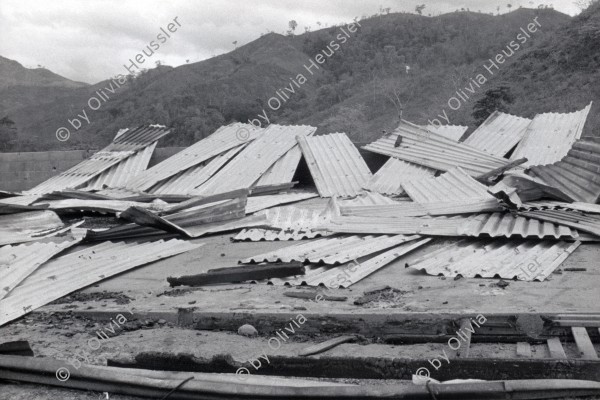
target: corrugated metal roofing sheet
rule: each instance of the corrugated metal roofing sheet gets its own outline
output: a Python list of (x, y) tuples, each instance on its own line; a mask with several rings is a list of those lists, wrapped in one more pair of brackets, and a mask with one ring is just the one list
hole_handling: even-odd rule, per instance
[(398, 218), (380, 217), (345, 217), (333, 217), (331, 223), (321, 226), (320, 229), (332, 232), (360, 234), (405, 234), (412, 235), (416, 234), (442, 236), (457, 236), (458, 227), (464, 222), (465, 218), (460, 216), (452, 217), (402, 217)]
[(514, 278), (525, 281), (544, 280), (581, 244), (580, 242), (570, 243), (559, 241), (517, 241), (483, 240), (475, 241), (465, 240), (433, 252), (413, 262), (409, 267), (424, 271), (431, 275), (442, 275), (448, 277), (454, 277), (460, 275), (464, 277), (476, 277), (491, 278), (498, 277), (508, 279)]
[(270, 229), (266, 228), (251, 228), (247, 229), (244, 229), (231, 239), (237, 241), (249, 241), (253, 242), (266, 241), (296, 241), (329, 236), (333, 234), (321, 231), (305, 230), (295, 230), (291, 231)]
[(36, 194), (49, 193), (66, 189), (73, 189), (78, 188), (95, 177), (108, 170), (112, 167), (135, 154), (137, 152), (153, 144), (159, 139), (170, 132), (163, 127), (149, 126), (142, 126), (132, 130), (128, 130), (120, 135), (116, 136), (112, 143), (100, 151), (92, 155), (89, 159), (82, 162), (52, 178), (23, 193), (26, 194)]
[(345, 216), (368, 217), (400, 217), (421, 216), (425, 216), (428, 212), (421, 204), (410, 201), (405, 201), (401, 202), (396, 202), (395, 204), (377, 205), (366, 205), (352, 206), (340, 205), (340, 215)]
[(519, 236), (523, 238), (529, 237), (546, 238), (554, 238), (556, 239), (568, 237), (573, 238), (579, 238), (577, 231), (566, 226), (545, 222), (520, 216), (515, 216), (509, 213), (490, 213), (471, 216), (458, 228), (457, 235), (463, 235), (470, 236), (510, 237)]
[(190, 193), (196, 188), (204, 183), (209, 179), (230, 160), (244, 148), (246, 144), (243, 144), (218, 155), (207, 162), (190, 168), (162, 181), (148, 190), (148, 193), (157, 194), (173, 194), (186, 195)]
[(571, 227), (579, 231), (588, 232), (598, 236), (600, 236), (600, 216), (596, 215), (590, 215), (582, 212), (559, 210), (540, 210), (538, 211), (530, 211), (518, 212), (519, 215), (530, 218), (533, 218), (558, 224)]
[(364, 160), (354, 145), (345, 133), (333, 133), (327, 135), (303, 138), (298, 138), (298, 142), (315, 183), (320, 197), (347, 197), (354, 196), (361, 192), (363, 187), (368, 181), (372, 175)]
[(570, 203), (555, 201), (535, 201), (531, 202), (524, 203), (520, 209), (525, 210), (544, 210), (551, 209), (549, 210), (561, 209), (578, 211), (595, 214), (600, 213), (600, 204), (594, 204), (579, 202)]
[(350, 207), (355, 206), (378, 205), (386, 205), (397, 204), (398, 202), (388, 197), (378, 193), (364, 192), (358, 194), (355, 198), (343, 199), (336, 199), (335, 201), (339, 203), (340, 206), (346, 206)]
[(572, 200), (591, 203), (596, 203), (600, 198), (600, 144), (596, 139), (588, 138), (576, 142), (565, 157), (560, 161), (550, 165), (540, 166), (534, 166), (530, 168), (529, 174), (540, 179), (550, 186), (554, 187), (570, 197)]
[(503, 157), (515, 147), (524, 136), (527, 128), (532, 120), (527, 118), (520, 117), (498, 111), (494, 111), (481, 125), (464, 140), (464, 143), (478, 149), (499, 157)]
[(117, 164), (111, 167), (92, 179), (83, 190), (101, 190), (105, 188), (120, 187), (124, 185), (127, 181), (136, 176), (146, 169), (148, 165), (157, 144), (157, 142), (153, 143)]
[(128, 129), (124, 132), (122, 132), (115, 137), (110, 145), (105, 148), (104, 151), (138, 151), (150, 145), (170, 133), (170, 130), (163, 126), (155, 125), (150, 125), (146, 126), (142, 126), (132, 129)]
[(23, 315), (70, 293), (133, 268), (198, 248), (203, 245), (177, 240), (164, 241), (160, 240), (141, 244), (133, 243), (119, 243), (105, 242), (58, 258), (47, 263), (33, 273), (6, 297), (0, 301), (0, 326)]
[(477, 212), (501, 210), (498, 200), (493, 195), (489, 194), (487, 186), (475, 180), (458, 166), (436, 178), (430, 177), (426, 177), (416, 180), (408, 181), (403, 184), (405, 190), (412, 200), (422, 205), (432, 215), (457, 214), (468, 212)]
[(266, 171), (256, 183), (255, 186), (262, 186), (273, 185), (291, 182), (297, 169), (302, 156), (301, 150), (297, 144), (291, 149)]
[(397, 129), (392, 133), (384, 136), (378, 140), (365, 146), (364, 149), (435, 169), (446, 171), (460, 165), (469, 175), (477, 176), (506, 165), (509, 161), (505, 159), (493, 156), (487, 153), (462, 143), (458, 143), (452, 140), (440, 136), (406, 121), (402, 121)]
[(373, 176), (365, 185), (364, 188), (371, 191), (386, 194), (391, 194), (400, 195), (404, 193), (402, 185), (405, 182), (414, 179), (419, 179), (423, 177), (431, 177), (435, 175), (436, 170), (409, 162), (404, 161), (391, 157)]
[(19, 284), (39, 267), (51, 258), (66, 249), (78, 243), (81, 239), (58, 242), (40, 242), (28, 244), (23, 244), (15, 246), (6, 246), (0, 247), (0, 300), (13, 290)]
[(296, 145), (296, 136), (306, 136), (315, 132), (316, 128), (309, 126), (284, 126), (271, 124), (267, 127), (262, 135), (251, 143), (230, 162), (205, 183), (190, 193), (194, 195), (208, 195), (227, 192), (232, 190), (249, 188), (255, 184), (269, 169), (273, 165), (291, 149)]
[(468, 129), (468, 126), (448, 125), (427, 125), (421, 127), (444, 137), (458, 142), (463, 135)]
[(287, 192), (271, 195), (249, 196), (246, 206), (246, 214), (251, 214), (261, 210), (273, 207), (278, 205), (292, 203), (316, 197), (318, 197), (318, 194), (313, 192), (299, 191)]
[(566, 156), (574, 142), (581, 137), (585, 123), (591, 107), (592, 102), (582, 110), (571, 113), (562, 114), (560, 113), (548, 113), (536, 115), (528, 127), (524, 137), (519, 144), (510, 159), (514, 160), (525, 157), (529, 160), (523, 166), (544, 165), (554, 163)]
[(116, 164), (133, 155), (134, 151), (99, 151), (91, 156), (91, 158), (80, 163), (66, 171), (63, 172), (58, 175), (53, 177), (31, 189), (22, 193), (27, 194), (41, 194), (54, 192), (69, 188), (77, 188)]
[(4, 215), (0, 215), (0, 245), (25, 242), (45, 237), (57, 232), (65, 226), (56, 213), (52, 211), (44, 210), (46, 211), (33, 211)]
[(374, 257), (368, 259), (357, 263), (353, 261), (342, 265), (332, 267), (326, 266), (310, 265), (306, 266), (306, 271), (305, 275), (286, 278), (284, 279), (270, 279), (269, 282), (275, 285), (300, 285), (305, 284), (309, 286), (318, 286), (323, 285), (330, 289), (339, 288), (347, 288), (363, 279), (415, 249), (427, 243), (432, 239), (413, 240), (402, 244)]
[(294, 261), (318, 263), (331, 264), (331, 265), (342, 264), (398, 245), (405, 242), (417, 239), (419, 236), (412, 236), (398, 235), (394, 236), (382, 235), (377, 236), (356, 236), (325, 238), (310, 241), (310, 242), (298, 244), (248, 258), (240, 261), (240, 263), (271, 262), (290, 262)]
[(197, 142), (178, 153), (145, 171), (133, 179), (127, 182), (126, 188), (133, 190), (142, 191), (146, 190), (158, 183), (178, 173), (187, 169), (198, 165), (243, 143), (251, 141), (263, 133), (263, 129), (258, 128), (251, 124), (234, 123), (220, 128), (211, 135)]

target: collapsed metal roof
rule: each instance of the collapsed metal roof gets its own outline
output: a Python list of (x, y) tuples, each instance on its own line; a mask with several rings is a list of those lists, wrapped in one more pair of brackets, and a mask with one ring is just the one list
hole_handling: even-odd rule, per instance
[(442, 171), (447, 171), (455, 167), (459, 166), (470, 175), (477, 176), (506, 165), (508, 160), (494, 156), (463, 143), (458, 143), (403, 120), (395, 131), (363, 147), (367, 150)]
[(423, 177), (433, 177), (437, 170), (416, 164), (400, 160), (391, 156), (386, 162), (373, 176), (364, 186), (365, 189), (383, 194), (400, 195), (404, 194), (403, 183), (407, 181), (419, 179)]
[(0, 280), (1, 284), (0, 291), (0, 300), (8, 295), (12, 290), (32, 273), (40, 266), (53, 257), (64, 250), (78, 243), (81, 239), (67, 240), (59, 242), (38, 242), (13, 246), (6, 246), (0, 247)]
[(359, 152), (345, 133), (333, 133), (327, 135), (303, 138), (299, 137), (298, 142), (319, 193), (320, 197), (346, 197), (355, 196), (362, 191), (363, 187), (372, 175), (368, 167)]
[(536, 115), (527, 128), (525, 135), (518, 145), (511, 157), (511, 161), (523, 158), (529, 159), (523, 166), (544, 165), (554, 163), (565, 157), (571, 148), (574, 142), (580, 138), (588, 115), (592, 105), (592, 102), (582, 110), (570, 113), (548, 113)]
[(524, 136), (527, 128), (532, 120), (527, 118), (520, 117), (498, 111), (494, 111), (484, 122), (462, 142), (466, 144), (495, 156), (502, 157), (509, 153), (519, 142)]
[(140, 244), (136, 243), (120, 243), (106, 242), (74, 252), (51, 261), (35, 271), (13, 290), (4, 299), (0, 300), (0, 326), (74, 291), (88, 286), (117, 274), (148, 263), (198, 248), (204, 244), (195, 244), (175, 239), (168, 241), (157, 241)]
[[(49, 193), (66, 189), (74, 189), (80, 187), (105, 171), (106, 175), (101, 179), (115, 178), (113, 173), (108, 172), (110, 168), (132, 156), (147, 147), (152, 145), (158, 140), (169, 133), (170, 131), (164, 127), (150, 126), (142, 126), (135, 129), (120, 132), (115, 138), (112, 143), (100, 151), (94, 154), (88, 159), (38, 185), (30, 190), (23, 192), (25, 194), (40, 194)], [(119, 177), (119, 179), (125, 179), (125, 177)]]
[(501, 210), (498, 200), (492, 195), (488, 193), (488, 187), (474, 179), (459, 167), (456, 167), (438, 177), (426, 177), (405, 182), (403, 185), (405, 190), (412, 200), (420, 204), (432, 215), (457, 214), (467, 212), (477, 212)]
[(208, 195), (222, 193), (241, 188), (250, 188), (281, 158), (296, 145), (296, 136), (307, 136), (315, 132), (316, 128), (309, 126), (282, 126), (273, 124), (268, 126), (262, 135), (247, 146), (232, 160), (206, 182), (190, 192), (194, 195)]
[(600, 143), (597, 138), (585, 138), (575, 142), (564, 158), (554, 164), (539, 166), (532, 166), (529, 171), (529, 174), (540, 179), (549, 185), (559, 190), (563, 193), (569, 196), (572, 200), (590, 203), (597, 203), (600, 198)]
[(258, 255), (241, 260), (240, 263), (270, 262), (290, 262), (294, 261), (320, 263), (335, 265), (340, 264), (381, 251), (418, 238), (418, 236), (395, 235), (395, 236), (382, 235), (374, 236), (371, 235), (367, 236), (355, 236), (324, 238), (310, 241), (306, 243), (302, 243), (276, 250), (268, 253)]
[(464, 134), (468, 129), (468, 126), (448, 125), (435, 125), (431, 124), (427, 125), (421, 127), (439, 135), (458, 142)]
[(178, 173), (207, 161), (212, 158), (244, 143), (252, 141), (262, 134), (263, 129), (258, 128), (251, 124), (234, 123), (227, 126), (221, 127), (211, 135), (186, 148), (180, 152), (152, 167), (127, 182), (126, 188), (138, 191), (143, 191), (148, 189), (160, 182)]
[(517, 279), (526, 281), (545, 280), (582, 242), (569, 243), (562, 241), (534, 241), (528, 240), (522, 241), (482, 240), (464, 240), (432, 252), (408, 265), (412, 268), (424, 271), (431, 275), (440, 275), (453, 278), (457, 276), (470, 277)]

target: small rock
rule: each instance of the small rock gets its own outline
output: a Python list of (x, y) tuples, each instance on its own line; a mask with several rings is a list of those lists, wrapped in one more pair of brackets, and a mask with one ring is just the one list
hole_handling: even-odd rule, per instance
[(192, 304), (196, 304), (197, 301), (193, 300), (195, 301), (191, 301), (187, 303), (191, 305)]
[(509, 283), (507, 281), (501, 280), (495, 284), (499, 287), (504, 289), (505, 287), (509, 286)]
[(446, 301), (441, 304), (448, 304), (448, 301)]
[(221, 253), (221, 257), (225, 257), (225, 253)]
[(454, 281), (456, 281), (462, 279), (462, 276), (460, 275), (458, 275), (454, 277)]
[(163, 319), (159, 319), (158, 322), (158, 324), (162, 325), (166, 324), (167, 321)]
[(245, 324), (238, 328), (238, 334), (241, 335), (249, 337), (255, 336), (259, 335), (257, 331), (253, 326), (249, 324)]

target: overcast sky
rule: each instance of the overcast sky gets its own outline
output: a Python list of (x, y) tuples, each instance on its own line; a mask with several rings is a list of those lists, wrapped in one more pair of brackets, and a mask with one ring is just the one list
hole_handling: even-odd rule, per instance
[(305, 25), (318, 30), (318, 21), (324, 26), (351, 21), (354, 17), (369, 16), (379, 12), (380, 8), (391, 8), (391, 12), (408, 11), (413, 12), (417, 4), (426, 3), (424, 14), (436, 14), (454, 11), (464, 7), (472, 11), (495, 12), (497, 6), (501, 6), (501, 12), (508, 11), (507, 4), (511, 3), (514, 9), (520, 6), (534, 8), (541, 4), (552, 4), (555, 9), (573, 16), (580, 11), (572, 0), (505, 0), (501, 1), (479, 0), (278, 0), (35, 0), (0, 0), (0, 55), (17, 61), (27, 67), (35, 67), (39, 64), (67, 78), (90, 83), (94, 83), (123, 72), (123, 64), (138, 53), (177, 16), (181, 25), (148, 61), (160, 60), (166, 64), (175, 66), (190, 62), (195, 62), (232, 50), (234, 41), (242, 45), (269, 31), (284, 33), (291, 19), (298, 21), (297, 33), (303, 32)]

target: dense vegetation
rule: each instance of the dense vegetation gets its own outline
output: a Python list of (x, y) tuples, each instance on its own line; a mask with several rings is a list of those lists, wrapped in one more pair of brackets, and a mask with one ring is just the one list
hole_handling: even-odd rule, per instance
[[(109, 85), (109, 81), (86, 87), (61, 88), (53, 93), (46, 88), (31, 88), (19, 94), (19, 102), (0, 103), (0, 117), (7, 116), (11, 124), (0, 126), (2, 138), (11, 137), (2, 150), (21, 150), (81, 148), (97, 148), (105, 145), (119, 128), (149, 123), (159, 123), (173, 127), (176, 133), (164, 141), (162, 145), (188, 145), (230, 122), (254, 119), (265, 110), (271, 122), (291, 124), (303, 123), (318, 126), (320, 132), (345, 131), (356, 141), (367, 141), (378, 137), (383, 129), (392, 129), (400, 116), (417, 123), (426, 123), (445, 111), (450, 123), (474, 126), (499, 100), (492, 97), (500, 93), (505, 99), (497, 103), (510, 113), (530, 117), (538, 112), (575, 110), (600, 97), (598, 81), (600, 22), (600, 11), (597, 4), (574, 19), (550, 9), (533, 10), (521, 9), (499, 16), (468, 12), (459, 12), (433, 17), (411, 14), (384, 14), (361, 20), (358, 29), (321, 67), (316, 75), (310, 75), (303, 66), (324, 50), (340, 32), (340, 27), (332, 27), (295, 36), (270, 33), (231, 52), (208, 60), (175, 68), (160, 66), (131, 79), (95, 112), (88, 109), (87, 101), (94, 92)], [(448, 99), (471, 82), (489, 60), (502, 51), (537, 16), (542, 28), (484, 84), (455, 110), (449, 108)], [(88, 111), (90, 124), (84, 123), (68, 142), (58, 142), (54, 134), (57, 128), (64, 126), (84, 108)], [(268, 101), (279, 90), (289, 85), (302, 72), (307, 79), (276, 112), (268, 108)], [(14, 98), (19, 87), (0, 88), (0, 97)]]

